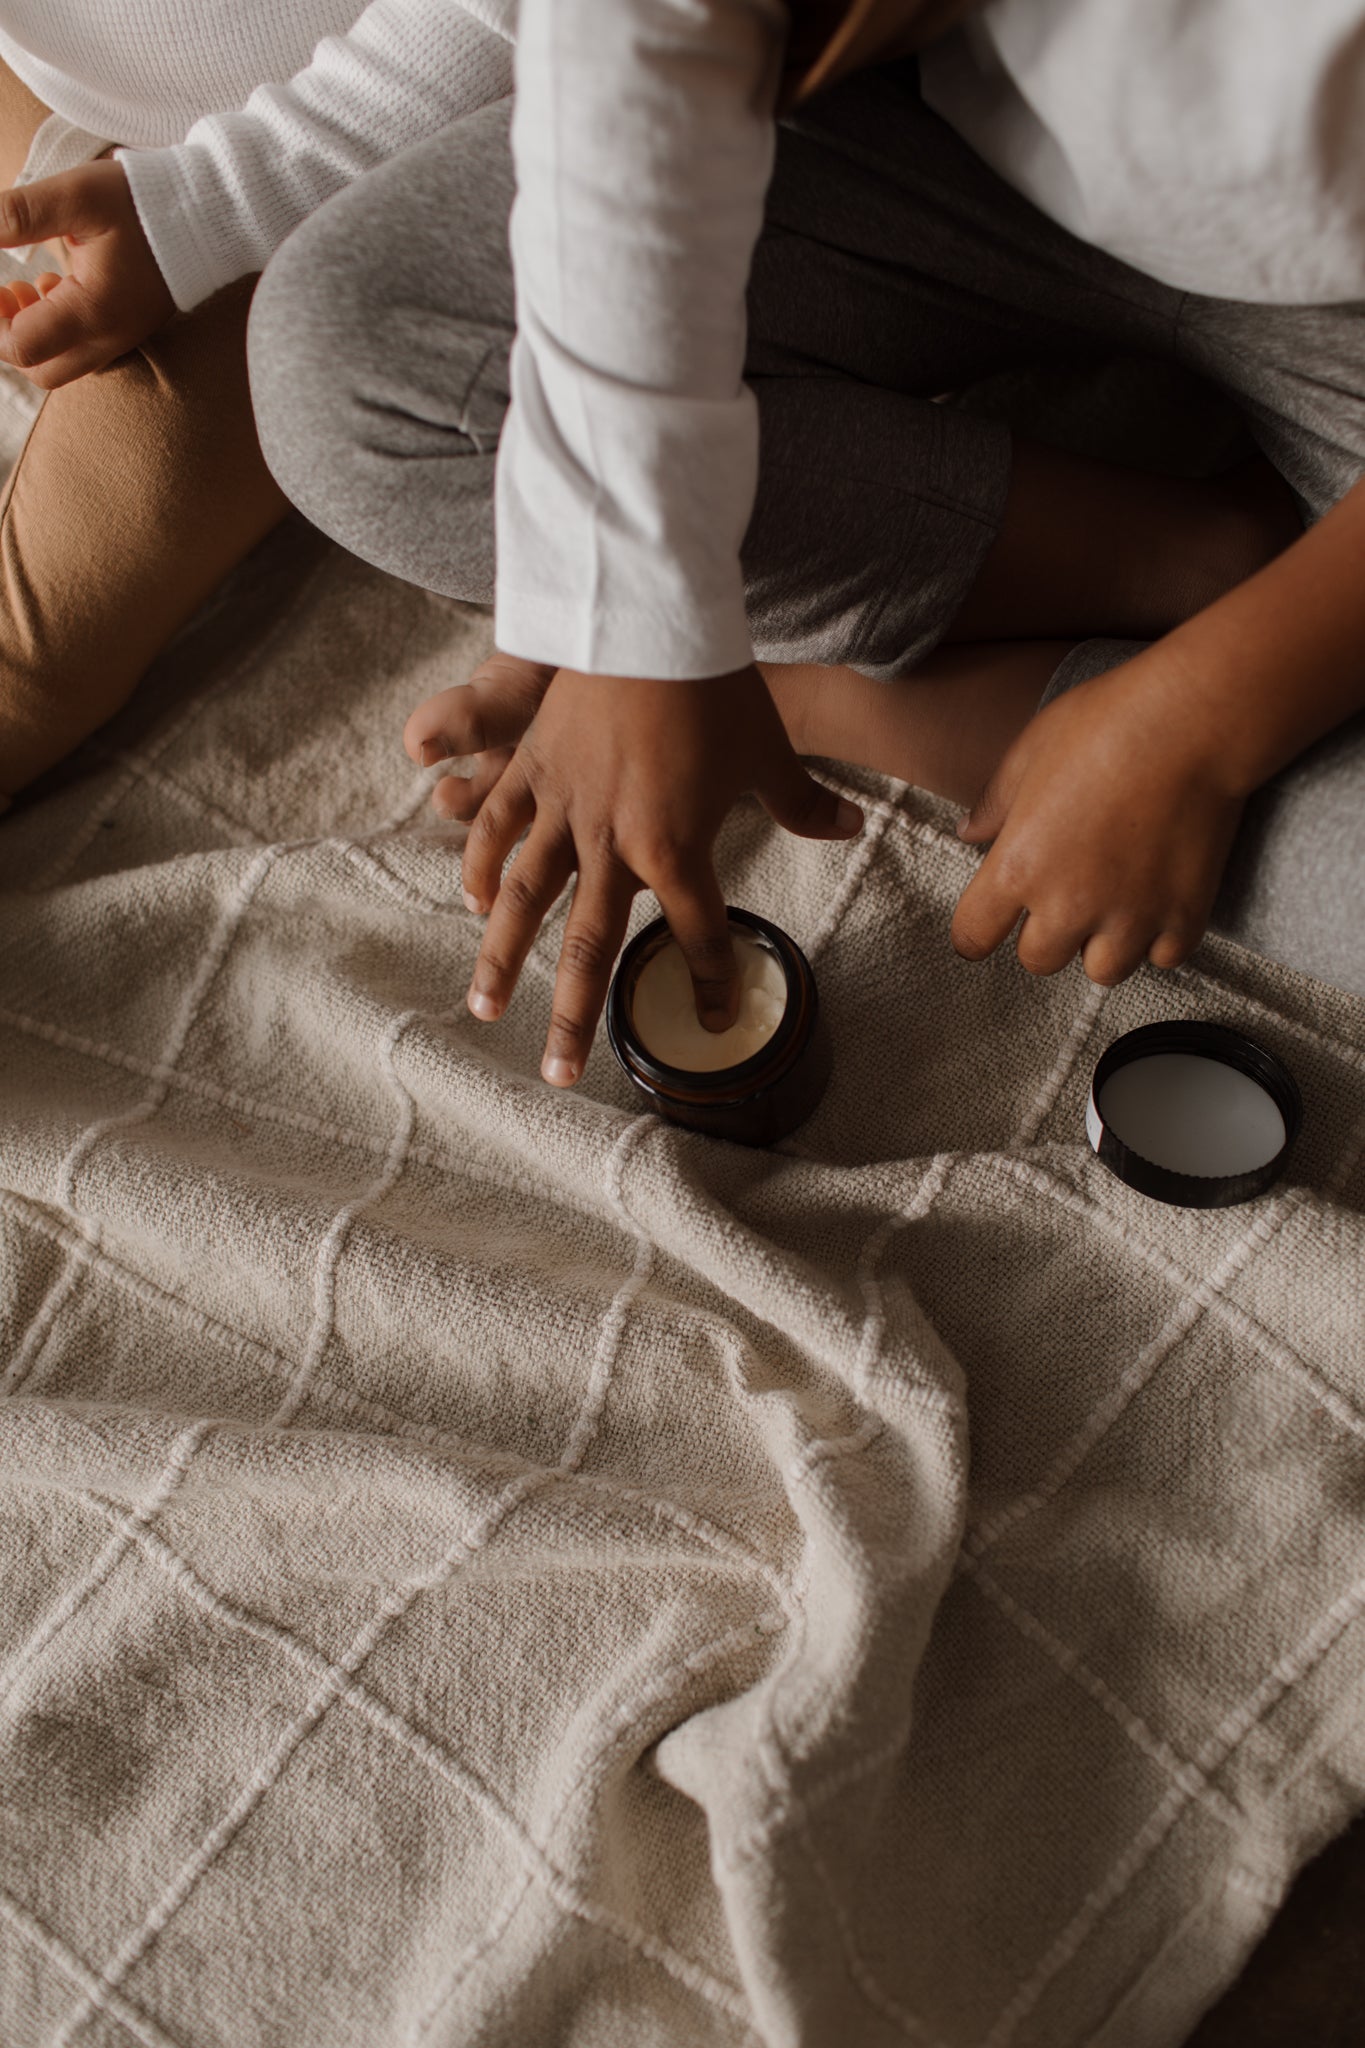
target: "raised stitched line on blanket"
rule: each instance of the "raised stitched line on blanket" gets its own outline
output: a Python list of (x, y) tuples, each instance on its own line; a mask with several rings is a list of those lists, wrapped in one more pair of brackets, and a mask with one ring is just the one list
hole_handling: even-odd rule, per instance
[(871, 828), (865, 831), (851, 858), (845, 857), (843, 871), (838, 885), (832, 893), (824, 915), (804, 949), (813, 966), (817, 964), (833, 933), (840, 927), (864, 881), (884, 839), (888, 820), (885, 815), (874, 813)]
[[(443, 1586), (460, 1566), (483, 1549), (509, 1515), (537, 1489), (539, 1475), (528, 1475), (508, 1485), (423, 1577), (388, 1595), (291, 1724), (135, 1931), (122, 1944), (100, 1974), (99, 1986), (85, 1995), (54, 2036), (51, 2048), (68, 2048), (79, 2029), (101, 2007), (106, 1993), (119, 1987), (282, 1774), (290, 1758), (369, 1657), (391, 1624), (407, 1612), (421, 1594)], [(580, 1463), (601, 1420), (629, 1307), (646, 1282), (652, 1265), (652, 1240), (640, 1230), (632, 1270), (619, 1287), (605, 1313), (587, 1389), (557, 1469), (572, 1471)], [(734, 2017), (732, 1995), (651, 1939), (642, 1953)], [(628, 1153), (651, 1118), (636, 1119), (617, 1139), (606, 1162), (605, 1181), (613, 1199), (620, 1201), (620, 1179)]]
[[(999, 1155), (980, 1155), (1025, 1184), (1050, 1194), (1067, 1208), (1115, 1236), (1176, 1288), (1181, 1298), (1166, 1325), (1122, 1375), (1109, 1396), (1093, 1408), (1038, 1485), (979, 1526), (967, 1539), (975, 1554), (984, 1554), (1015, 1524), (1055, 1495), (1142, 1390), (1169, 1354), (1207, 1310), (1221, 1319), (1234, 1333), (1252, 1345), (1268, 1363), (1284, 1368), (1308, 1385), (1314, 1397), (1340, 1425), (1356, 1435), (1365, 1435), (1365, 1415), (1306, 1359), (1223, 1292), (1225, 1286), (1303, 1203), (1293, 1189), (1278, 1195), (1254, 1219), (1207, 1280), (1199, 1279), (1125, 1229), (1120, 1220), (1037, 1165)], [(1327, 1186), (1344, 1186), (1365, 1144), (1365, 1115), (1352, 1132)]]
[[(84, 1991), (99, 1982), (95, 1970), (63, 1940), (44, 1926), (4, 1889), (0, 1887), (0, 1915), (20, 1938), (36, 1949), (65, 1976)], [(135, 2006), (118, 1994), (111, 1994), (108, 2005), (109, 2014), (146, 2048), (178, 2048), (178, 2044)]]
[(246, 822), (236, 818), (199, 793), (188, 788), (171, 775), (129, 747), (109, 751), (110, 761), (120, 761), (134, 771), (135, 777), (179, 804), (197, 817), (258, 847), (269, 843), (269, 836)]
[[(311, 566), (298, 581), (292, 602), (283, 608), (262, 637), (247, 649), (216, 679), (195, 697), (180, 718), (169, 720), (144, 751), (144, 759), (155, 760), (194, 725), (205, 711), (243, 677), (250, 667), (265, 660), (288, 629), (294, 625), (298, 611), (325, 564), (325, 556)], [(29, 885), (30, 893), (43, 894), (58, 886), (131, 787), (135, 777), (131, 769), (88, 808), (82, 828), (76, 832), (56, 859)]]
[(1006, 1591), (982, 1565), (964, 1557), (964, 1574), (1013, 1626), (1102, 1709), (1142, 1754), (1161, 1768), (1178, 1785), (1187, 1790), (1229, 1829), (1239, 1828), (1244, 1817), (1231, 1800), (1210, 1783), (1206, 1775), (1154, 1731), (1087, 1663), (1072, 1645), (1058, 1637)]
[[(775, 1822), (785, 1804), (796, 1813), (807, 1854), (823, 1886), (848, 1969), (866, 2000), (911, 2039), (932, 2048), (931, 2038), (918, 2018), (886, 1992), (862, 1956), (851, 1921), (835, 1891), (811, 1833), (811, 1818), (821, 1799), (819, 1784), (801, 1800), (784, 1774), (785, 1767), (777, 1730), (777, 1685), (775, 1681), (759, 1748), (760, 1762), (774, 1796), (768, 1822)], [(955, 1161), (946, 1161), (937, 1180), (931, 1172), (922, 1183), (919, 1198), (895, 1219), (889, 1219), (869, 1241), (863, 1257), (870, 1267), (872, 1247), (876, 1245), (878, 1259), (900, 1223), (922, 1220), (932, 1209), (946, 1185)], [(1084, 1044), (1084, 1033), (1072, 1032), (1059, 1051), (1053, 1068), (1025, 1114), (1016, 1143), (1026, 1143), (1039, 1102), (1056, 1098)], [(778, 1679), (794, 1667), (800, 1649), (792, 1645)], [(824, 1777), (826, 1787), (842, 1776), (838, 1768)], [(864, 1379), (872, 1377), (875, 1356), (864, 1365)], [(843, 1767), (842, 1778), (847, 1783), (849, 1766)], [(965, 1468), (961, 1485), (965, 1494)]]
[[(196, 1020), (203, 1002), (230, 949), (241, 922), (276, 858), (274, 849), (265, 849), (254, 858), (240, 879), (236, 893), (214, 931), (166, 1041), (160, 1065), (173, 1071)], [(56, 1197), (70, 1213), (85, 1242), (85, 1257), (92, 1258), (100, 1249), (100, 1229), (81, 1215), (76, 1203), (74, 1180), (80, 1162), (107, 1132), (134, 1124), (152, 1115), (165, 1098), (166, 1083), (158, 1080), (138, 1105), (85, 1126), (61, 1162), (56, 1175)], [(107, 1547), (33, 1633), (11, 1664), (0, 1692), (18, 1676), (112, 1574), (126, 1546), (126, 1538)], [(182, 1433), (138, 1516), (150, 1519), (177, 1486), (210, 1425), (201, 1421)]]
[[(451, 1785), (511, 1842), (527, 1871), (565, 1911), (599, 1926), (639, 1952), (654, 1938), (619, 1914), (592, 1901), (549, 1856), (548, 1845), (559, 1819), (580, 1786), (566, 1787), (542, 1841), (536, 1838), (480, 1773), (352, 1678), (342, 1686), (337, 1699), (433, 1773)], [(161, 1532), (140, 1526), (133, 1535), (149, 1560), (181, 1586), (200, 1611), (231, 1628), (273, 1645), (301, 1668), (324, 1680), (335, 1675), (336, 1666), (283, 1625), (258, 1615), (213, 1591)], [(681, 1676), (694, 1675), (737, 1650), (750, 1647), (765, 1618), (731, 1628), (693, 1650), (656, 1677), (618, 1712), (590, 1769), (600, 1769), (602, 1758), (619, 1740), (618, 1724), (633, 1724), (661, 1692), (665, 1698)], [(89, 1493), (82, 1497), (117, 1527), (128, 1518), (113, 1504)], [(712, 1974), (667, 1944), (657, 1944), (706, 1977)], [(721, 1990), (738, 1997), (737, 1988), (712, 1977)]]
[[(487, 1446), (454, 1431), (414, 1420), (315, 1374), (312, 1384), (315, 1397), (322, 1394), (353, 1416), (389, 1435), (434, 1450), (476, 1451), (519, 1476), (536, 1475), (546, 1485), (564, 1486), (631, 1501), (679, 1527), (710, 1532), (701, 1539), (718, 1548), (721, 1541), (744, 1551), (751, 1567), (764, 1574), (771, 1570), (757, 1553), (749, 1552), (736, 1536), (664, 1495), (652, 1494), (603, 1473), (565, 1472), (556, 1467), (528, 1463), (510, 1452), (490, 1452)], [(142, 1303), (168, 1309), (201, 1333), (226, 1343), (237, 1352), (255, 1359), (287, 1377), (292, 1367), (288, 1358), (278, 1351), (196, 1309), (152, 1282), (125, 1270), (108, 1252), (88, 1253), (89, 1261), (115, 1285)], [(0, 1210), (56, 1241), (66, 1243), (69, 1233), (44, 1217), (30, 1214), (23, 1201), (0, 1189)], [(72, 1247), (79, 1254), (89, 1251), (79, 1240)], [(774, 1574), (774, 1590), (781, 1575)]]
[[(168, 1068), (52, 1024), (0, 1006), (0, 1024), (144, 1078), (167, 1082), (169, 1088), (192, 1094), (241, 1115), (378, 1155), (386, 1153), (389, 1140), (224, 1087), (206, 1077)], [(452, 1179), (468, 1180), (535, 1197), (575, 1215), (601, 1220), (613, 1213), (606, 1199), (598, 1206), (559, 1188), (549, 1181), (449, 1155), (430, 1145), (412, 1144), (408, 1155), (414, 1163), (428, 1166)], [(419, 1013), (425, 1023), (435, 1026), (462, 1018), (464, 1011)], [(628, 1116), (605, 1105), (596, 1105), (613, 1120), (624, 1123)]]
[[(1177, 1785), (1163, 1799), (1103, 1881), (1092, 1890), (1034, 1972), (1006, 2004), (980, 2048), (1004, 2048), (1056, 1976), (1073, 1959), (1095, 1927), (1131, 1887), (1189, 1805), (1192, 1794)], [(1196, 1766), (1208, 1776), (1221, 1767), (1285, 1693), (1308, 1674), (1365, 1609), (1365, 1580), (1363, 1576), (1327, 1610), (1291, 1651), (1277, 1661), (1248, 1699), (1226, 1717), (1196, 1757)]]
[[(212, 937), (187, 994), (158, 1065), (173, 1072), (196, 1021), (200, 1007), (226, 959), (241, 921), (278, 856), (278, 848), (268, 847), (257, 854), (241, 878), (236, 891)], [(74, 1185), (77, 1168), (105, 1134), (147, 1119), (163, 1104), (169, 1081), (158, 1080), (142, 1103), (128, 1110), (114, 1113), (87, 1126), (63, 1160), (56, 1176), (56, 1200), (83, 1224), (75, 1200)]]
[(408, 1010), (392, 1020), (385, 1033), (378, 1054), (381, 1070), (398, 1104), (396, 1125), (381, 1171), (368, 1187), (338, 1210), (319, 1248), (314, 1278), (314, 1318), (302, 1361), (272, 1419), (272, 1426), (282, 1428), (291, 1424), (309, 1393), (310, 1384), (330, 1340), (335, 1320), (336, 1272), (354, 1217), (385, 1198), (404, 1172), (415, 1125), (415, 1103), (396, 1069), (395, 1058), (399, 1041), (417, 1013)]

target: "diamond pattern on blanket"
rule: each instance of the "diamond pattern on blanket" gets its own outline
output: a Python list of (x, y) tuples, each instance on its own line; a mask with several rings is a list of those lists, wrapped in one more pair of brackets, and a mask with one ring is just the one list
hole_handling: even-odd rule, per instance
[[(825, 767), (869, 812), (853, 847), (792, 840), (742, 805), (719, 843), (726, 892), (784, 923), (814, 959), (837, 1050), (832, 1088), (813, 1122), (772, 1154), (707, 1143), (640, 1116), (604, 1045), (572, 1095), (546, 1090), (536, 1073), (563, 909), (543, 933), (508, 1018), (479, 1026), (461, 1000), (481, 929), (459, 902), (459, 833), (430, 826), (398, 735), (408, 705), (482, 657), (487, 622), (385, 579), (291, 526), (255, 558), (170, 650), (121, 718), (0, 826), (0, 2029), (8, 2048), (394, 2048), (563, 2040), (583, 2048), (916, 2043), (919, 2048), (1172, 2048), (1239, 1969), (1301, 1863), (1365, 1802), (1365, 1005), (1213, 943), (1175, 977), (1144, 971), (1115, 992), (952, 956), (946, 924), (974, 862), (942, 808), (895, 783)], [(1111, 1036), (1179, 1010), (1263, 1036), (1297, 1071), (1308, 1117), (1285, 1183), (1253, 1206), (1214, 1214), (1161, 1209), (1112, 1180), (1084, 1144), (1089, 1070)]]

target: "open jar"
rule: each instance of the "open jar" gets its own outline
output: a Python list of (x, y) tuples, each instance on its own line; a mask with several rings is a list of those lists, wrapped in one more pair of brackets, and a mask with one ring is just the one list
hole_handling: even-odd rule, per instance
[[(832, 1063), (813, 972), (802, 951), (786, 932), (757, 914), (731, 906), (726, 913), (754, 998), (731, 1033), (709, 1034), (696, 1021), (690, 977), (664, 917), (645, 926), (624, 950), (609, 991), (606, 1013), (607, 1037), (623, 1069), (652, 1112), (691, 1129), (747, 1145), (766, 1146), (791, 1133), (813, 1113), (825, 1091)], [(673, 1063), (690, 1040), (706, 1058), (706, 1066)], [(716, 1065), (732, 1036), (746, 1055), (732, 1063)]]

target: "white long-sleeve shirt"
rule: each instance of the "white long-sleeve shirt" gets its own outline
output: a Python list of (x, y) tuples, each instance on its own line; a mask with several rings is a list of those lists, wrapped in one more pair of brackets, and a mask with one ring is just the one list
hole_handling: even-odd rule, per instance
[[(747, 275), (771, 162), (773, 98), (785, 24), (778, 0), (521, 0), (513, 134), (518, 186), (513, 228), (519, 327), (498, 475), (497, 642), (510, 653), (590, 671), (675, 679), (725, 673), (751, 658), (737, 557), (758, 475), (754, 406), (742, 383)], [(1307, 303), (1365, 299), (1365, 5), (1355, 0), (1027, 0), (996, 0), (923, 60), (925, 96), (1014, 187), (1071, 230), (1177, 289), (1264, 302)]]
[(238, 277), (260, 269), (286, 235), (331, 194), (387, 156), (511, 90), (515, 0), (375, 0), (362, 11), (356, 0), (0, 0), (0, 56), (59, 117), (96, 138), (132, 146), (120, 154), (143, 227), (177, 305), (186, 310)]

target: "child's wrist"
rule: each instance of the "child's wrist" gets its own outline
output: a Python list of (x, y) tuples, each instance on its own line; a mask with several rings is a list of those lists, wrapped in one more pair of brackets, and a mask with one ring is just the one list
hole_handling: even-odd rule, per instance
[(1203, 618), (1191, 621), (1158, 644), (1165, 687), (1155, 713), (1168, 742), (1197, 776), (1226, 796), (1243, 802), (1300, 751), (1314, 734), (1301, 732), (1302, 710), (1285, 690), (1282, 666), (1263, 652), (1202, 631)]

